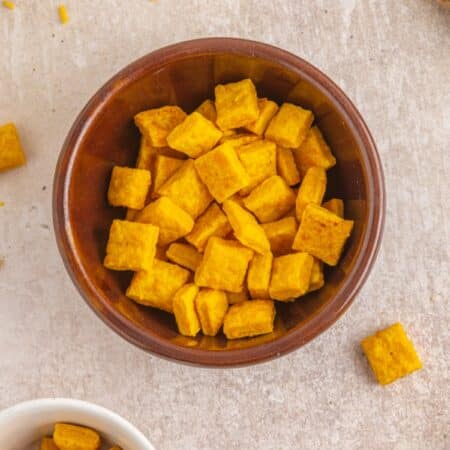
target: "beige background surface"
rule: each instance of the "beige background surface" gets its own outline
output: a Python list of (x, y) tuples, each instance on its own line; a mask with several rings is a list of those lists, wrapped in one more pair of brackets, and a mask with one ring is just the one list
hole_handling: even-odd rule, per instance
[[(66, 0), (72, 21), (65, 28), (58, 23), (55, 0), (16, 0), (18, 8), (12, 12), (0, 7), (0, 122), (15, 121), (20, 129), (29, 160), (27, 167), (0, 175), (0, 199), (6, 203), (0, 210), (0, 255), (6, 260), (0, 271), (0, 409), (31, 397), (68, 396), (97, 402), (120, 413), (140, 427), (158, 449), (450, 449), (449, 378), (449, 241), (450, 41), (450, 15), (431, 0), (269, 0), (160, 0), (156, 4), (145, 0)], [(54, 242), (51, 219), (51, 183), (58, 152), (74, 118), (94, 91), (121, 67), (147, 52), (180, 40), (215, 35), (246, 37), (275, 44), (306, 58), (332, 77), (350, 96), (364, 116), (376, 139), (385, 169), (388, 202), (385, 235), (377, 266), (350, 311), (330, 330), (299, 351), (278, 360), (258, 366), (233, 370), (204, 370), (182, 366), (152, 357), (124, 342), (93, 315), (73, 287), (63, 267)], [(363, 336), (399, 320), (403, 322), (424, 361), (423, 370), (384, 389), (375, 383), (357, 343)]]

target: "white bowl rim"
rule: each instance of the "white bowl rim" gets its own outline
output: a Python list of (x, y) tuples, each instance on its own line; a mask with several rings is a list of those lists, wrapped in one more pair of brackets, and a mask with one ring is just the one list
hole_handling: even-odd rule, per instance
[(24, 413), (37, 413), (41, 414), (47, 411), (56, 411), (67, 408), (77, 412), (91, 414), (105, 419), (110, 422), (112, 427), (116, 427), (134, 439), (139, 446), (138, 450), (155, 450), (144, 434), (128, 421), (116, 413), (102, 406), (87, 401), (68, 398), (41, 398), (22, 402), (6, 408), (0, 411), (0, 428), (13, 419)]

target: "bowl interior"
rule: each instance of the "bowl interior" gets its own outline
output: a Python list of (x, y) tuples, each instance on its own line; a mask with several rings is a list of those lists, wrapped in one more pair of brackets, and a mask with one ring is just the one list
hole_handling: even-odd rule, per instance
[[(304, 326), (323, 312), (341, 288), (348, 273), (353, 270), (365, 235), (369, 206), (367, 188), (367, 160), (355, 133), (336, 100), (309, 75), (298, 68), (256, 55), (247, 55), (222, 52), (184, 52), (172, 58), (151, 58), (140, 62), (133, 68), (128, 68), (100, 90), (79, 118), (67, 140), (59, 169), (65, 187), (59, 204), (56, 191), (56, 206), (63, 205), (65, 211), (55, 211), (56, 216), (64, 213), (63, 224), (69, 240), (63, 244), (67, 265), (78, 286), (96, 312), (123, 336), (144, 348), (155, 351), (153, 343), (157, 342), (194, 349), (197, 355), (212, 350), (230, 352), (266, 344)], [(258, 96), (265, 96), (280, 103), (288, 101), (312, 110), (315, 115), (315, 123), (319, 126), (339, 162), (330, 172), (326, 198), (336, 197), (344, 199), (346, 217), (355, 221), (354, 229), (338, 267), (326, 269), (326, 286), (294, 303), (277, 304), (276, 330), (271, 335), (228, 342), (223, 336), (214, 337), (183, 338), (178, 334), (174, 318), (169, 314), (136, 304), (123, 295), (133, 274), (108, 271), (102, 265), (110, 225), (114, 218), (125, 218), (125, 209), (109, 207), (105, 197), (113, 165), (134, 166), (139, 146), (139, 133), (133, 122), (133, 116), (139, 111), (175, 103), (189, 113), (207, 98), (213, 98), (214, 86), (219, 83), (235, 81), (250, 77), (257, 86)]]

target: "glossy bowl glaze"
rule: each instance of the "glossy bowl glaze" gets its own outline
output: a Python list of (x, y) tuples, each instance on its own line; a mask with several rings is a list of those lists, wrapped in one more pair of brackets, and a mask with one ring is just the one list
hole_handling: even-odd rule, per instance
[[(269, 45), (240, 39), (210, 38), (176, 44), (151, 53), (128, 66), (100, 88), (77, 118), (65, 141), (57, 166), (54, 183), (53, 213), (56, 237), (66, 268), (84, 299), (101, 319), (124, 338), (147, 351), (177, 361), (210, 366), (232, 366), (250, 364), (282, 355), (303, 345), (333, 324), (349, 306), (366, 279), (375, 259), (381, 239), (385, 206), (382, 168), (374, 142), (361, 116), (349, 99), (327, 76), (301, 58)], [(337, 158), (337, 165), (329, 173), (328, 197), (336, 196), (345, 200), (346, 217), (355, 221), (354, 230), (338, 266), (326, 271), (326, 287), (293, 303), (278, 304), (275, 331), (270, 335), (228, 342), (223, 336), (187, 338), (178, 335), (174, 318), (167, 313), (138, 305), (123, 295), (133, 274), (108, 271), (102, 265), (110, 224), (114, 218), (124, 218), (125, 210), (108, 206), (106, 195), (111, 170), (114, 165), (134, 166), (139, 146), (139, 133), (133, 123), (133, 117), (138, 111), (175, 103), (190, 113), (205, 98), (212, 98), (215, 84), (240, 80), (248, 77), (253, 80), (260, 96), (266, 96), (280, 103), (288, 101), (313, 110), (316, 120)]]

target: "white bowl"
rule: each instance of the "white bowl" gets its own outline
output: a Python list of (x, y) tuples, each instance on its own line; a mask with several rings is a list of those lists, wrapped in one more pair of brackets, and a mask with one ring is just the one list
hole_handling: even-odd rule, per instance
[(95, 404), (73, 399), (56, 398), (58, 399), (41, 399), (24, 402), (0, 412), (0, 450), (23, 450), (41, 437), (52, 434), (54, 424), (58, 422), (65, 422), (77, 424), (95, 429), (107, 440), (113, 444), (121, 446), (125, 450), (154, 450), (154, 448), (141, 432), (130, 423), (115, 413)]

